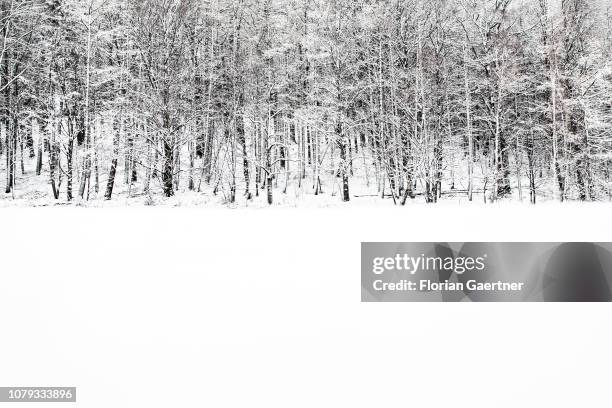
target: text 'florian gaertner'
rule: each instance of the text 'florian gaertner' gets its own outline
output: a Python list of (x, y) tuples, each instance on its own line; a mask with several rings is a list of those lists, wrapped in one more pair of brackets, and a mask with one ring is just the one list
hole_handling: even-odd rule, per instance
[[(388, 272), (394, 272), (413, 276), (420, 272), (439, 272), (443, 271), (462, 275), (468, 272), (485, 272), (487, 256), (485, 253), (480, 257), (428, 257), (423, 254), (417, 257), (406, 254), (399, 254), (394, 257), (378, 257), (373, 259), (372, 266), (373, 274), (380, 276)], [(381, 279), (373, 281), (373, 288), (377, 291), (508, 291), (522, 291), (525, 283), (519, 282), (507, 282), (497, 281), (492, 282), (483, 277), (483, 279), (472, 279), (465, 282), (448, 280), (442, 281), (427, 279), (412, 280), (402, 279), (388, 282)]]

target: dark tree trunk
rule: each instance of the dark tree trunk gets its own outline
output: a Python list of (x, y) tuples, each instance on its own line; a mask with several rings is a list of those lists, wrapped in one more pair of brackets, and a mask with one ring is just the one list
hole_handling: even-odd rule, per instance
[(33, 133), (32, 127), (31, 126), (26, 134), (26, 146), (28, 150), (29, 158), (31, 159), (36, 157), (35, 150), (34, 146)]
[(269, 205), (273, 205), (273, 176), (271, 162), (271, 152), (266, 143), (266, 178), (267, 200)]
[(55, 180), (55, 172), (58, 166), (58, 162), (59, 154), (58, 150), (55, 144), (50, 144), (47, 138), (45, 142), (49, 156), (50, 182), (54, 199), (59, 199), (59, 190)]
[(536, 174), (534, 152), (534, 146), (533, 133), (526, 141), (526, 149), (528, 164), (528, 171), (530, 194), (530, 200), (531, 204), (536, 204)]
[(66, 155), (67, 163), (67, 191), (66, 189), (67, 194), (66, 196), (68, 201), (71, 201), (73, 198), (72, 190), (73, 178), (73, 157), (74, 143), (74, 139), (71, 137), (68, 142)]
[(6, 154), (7, 182), (5, 191), (7, 194), (13, 191), (15, 176), (15, 154), (17, 145), (16, 144), (16, 134), (17, 130), (15, 121), (11, 120), (10, 123), (12, 123), (7, 132)]
[(36, 169), (36, 175), (39, 176), (41, 175), (43, 163), (43, 152), (42, 143), (40, 140), (38, 143)]
[(509, 155), (506, 138), (503, 133), (499, 135), (499, 152), (498, 152), (500, 159), (499, 163), (497, 164), (498, 176), (498, 189), (497, 193), (498, 197), (502, 198), (511, 195), (512, 191), (510, 181), (510, 164)]
[(344, 202), (350, 202), (349, 178), (347, 162), (347, 150), (346, 141), (343, 137), (342, 132), (342, 125), (339, 121), (336, 127), (336, 136), (340, 142), (339, 141), (340, 153), (340, 168), (342, 180), (342, 198)]
[(196, 151), (197, 140), (196, 143), (190, 143), (189, 156), (189, 174), (188, 187), (189, 191), (195, 191), (194, 171), (195, 159), (196, 153), (195, 149)]
[(164, 155), (164, 159), (162, 175), (162, 180), (164, 195), (167, 197), (171, 197), (174, 195), (173, 180), (173, 167), (174, 157), (172, 145), (165, 138), (163, 141)]
[(118, 164), (119, 148), (121, 127), (123, 126), (119, 118), (119, 128), (115, 130), (115, 135), (113, 141), (113, 156), (111, 161), (111, 165), (109, 173), (105, 195), (105, 200), (111, 200), (113, 192), (116, 174)]
[(205, 173), (206, 183), (210, 185), (212, 174), (213, 150), (213, 145), (215, 130), (215, 122), (210, 119), (207, 131), (209, 133), (206, 135), (207, 141), (205, 151), (204, 150), (203, 165), (202, 163)]
[(243, 171), (245, 182), (245, 194), (247, 199), (251, 199), (250, 186), (250, 173), (248, 155), (245, 132), (244, 123), (244, 118), (239, 114), (236, 118), (236, 128), (238, 140), (240, 144), (242, 152), (243, 158)]

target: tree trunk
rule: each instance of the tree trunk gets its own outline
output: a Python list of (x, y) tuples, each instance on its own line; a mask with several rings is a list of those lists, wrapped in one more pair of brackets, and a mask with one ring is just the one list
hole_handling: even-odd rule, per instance
[(119, 149), (120, 139), (123, 128), (123, 123), (120, 113), (119, 120), (118, 129), (116, 129), (115, 134), (113, 141), (113, 155), (110, 168), (105, 195), (105, 200), (111, 200), (112, 197), (115, 180), (118, 163)]

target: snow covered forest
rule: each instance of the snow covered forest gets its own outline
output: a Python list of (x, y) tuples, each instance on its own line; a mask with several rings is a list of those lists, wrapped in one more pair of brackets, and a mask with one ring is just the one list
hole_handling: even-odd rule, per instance
[(96, 204), (112, 201), (160, 204), (184, 200), (209, 205), (258, 205), (344, 202), (366, 200), (368, 204), (406, 205), (416, 202), (560, 201), (611, 201), (612, 191), (612, 0), (0, 0), (2, 30), (0, 64), (0, 172), (4, 180), (0, 197), (2, 205)]

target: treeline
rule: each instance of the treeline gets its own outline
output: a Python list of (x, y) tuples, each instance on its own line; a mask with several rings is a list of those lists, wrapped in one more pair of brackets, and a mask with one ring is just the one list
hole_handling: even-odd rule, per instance
[(379, 193), (403, 204), (418, 195), (434, 203), (447, 191), (466, 195), (471, 201), (478, 192), (493, 201), (507, 197), (525, 198), (554, 197), (559, 200), (607, 200), (611, 197), (612, 141), (612, 15), (609, 2), (589, 0), (19, 0), (1, 0), (2, 48), (0, 59), (1, 152), (5, 159), (6, 198), (20, 188), (17, 181), (33, 162), (35, 177), (48, 181), (48, 193), (55, 198), (111, 199), (117, 182), (127, 184), (129, 193), (174, 195), (180, 188), (199, 191), (205, 188), (226, 194), (231, 203), (242, 193), (249, 199), (264, 193), (272, 204), (276, 186), (294, 183), (323, 192), (323, 173), (338, 181), (343, 201), (349, 201), (357, 166), (361, 177), (373, 178)]

